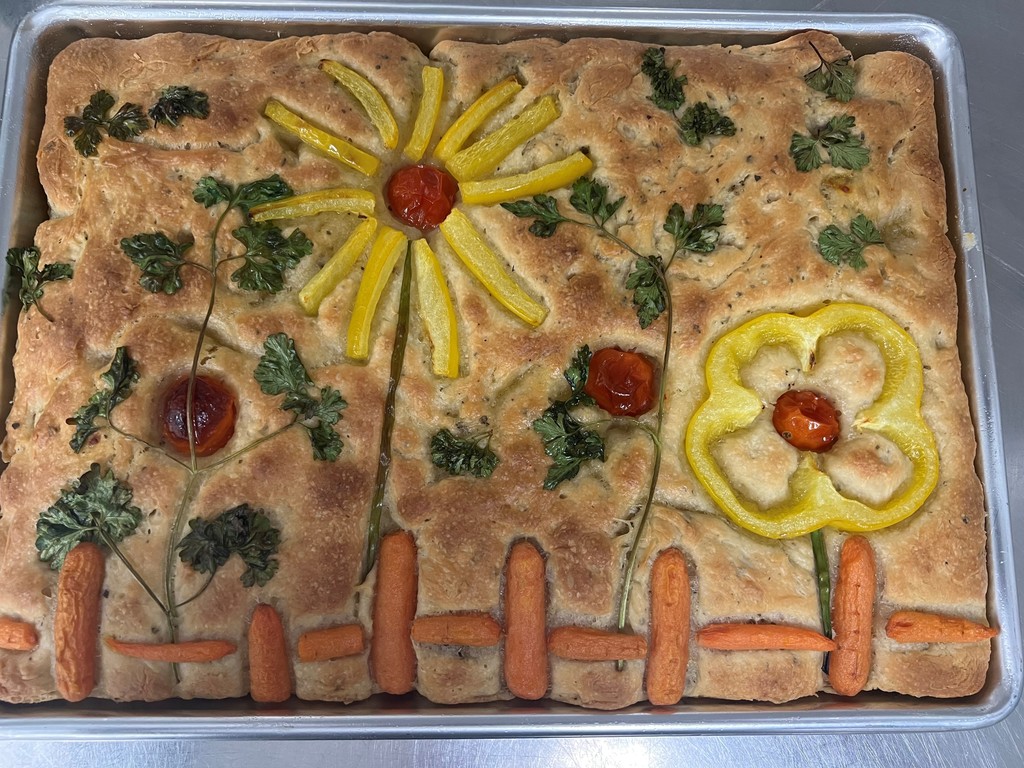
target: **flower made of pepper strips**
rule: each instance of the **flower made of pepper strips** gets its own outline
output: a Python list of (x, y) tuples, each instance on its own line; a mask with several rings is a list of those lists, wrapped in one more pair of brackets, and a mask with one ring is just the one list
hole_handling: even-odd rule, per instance
[[(723, 512), (738, 525), (754, 533), (771, 538), (794, 538), (828, 525), (847, 531), (874, 531), (902, 521), (917, 511), (933, 491), (938, 479), (938, 456), (933, 436), (920, 411), (923, 388), (923, 370), (919, 352), (912, 338), (887, 315), (876, 309), (856, 304), (832, 304), (806, 317), (781, 313), (761, 315), (721, 337), (712, 347), (705, 367), (708, 397), (698, 408), (687, 427), (684, 450), (697, 478)], [(767, 509), (737, 493), (711, 451), (718, 440), (753, 423), (765, 406), (758, 394), (742, 384), (741, 373), (763, 346), (783, 346), (795, 353), (805, 373), (812, 367), (815, 350), (822, 339), (841, 332), (857, 332), (878, 347), (885, 364), (885, 378), (878, 399), (851, 417), (850, 428), (854, 432), (878, 434), (893, 442), (911, 462), (911, 475), (895, 495), (877, 507), (841, 494), (811, 452), (801, 452), (798, 467), (790, 479), (787, 500)]]

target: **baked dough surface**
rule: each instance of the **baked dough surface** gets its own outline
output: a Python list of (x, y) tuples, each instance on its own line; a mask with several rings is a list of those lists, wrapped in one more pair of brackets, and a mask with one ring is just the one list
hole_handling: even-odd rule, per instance
[[(207, 174), (237, 184), (279, 173), (298, 193), (333, 186), (363, 186), (377, 193), (380, 217), (387, 219), (380, 186), (397, 164), (355, 100), (316, 69), (319, 59), (336, 59), (364, 74), (384, 93), (406, 137), (418, 106), (421, 68), (428, 62), (445, 70), (444, 126), (498, 80), (516, 74), (525, 88), (484, 127), (490, 130), (541, 95), (555, 94), (562, 116), (502, 162), (497, 175), (522, 172), (587, 147), (597, 179), (626, 200), (611, 225), (642, 253), (664, 252), (669, 242), (661, 227), (670, 204), (722, 203), (726, 222), (716, 251), (677, 260), (669, 273), (675, 314), (660, 484), (629, 611), (634, 631), (648, 633), (649, 567), (658, 551), (677, 546), (691, 565), (693, 630), (716, 620), (765, 620), (818, 628), (817, 598), (810, 541), (761, 539), (728, 523), (699, 485), (681, 450), (686, 423), (706, 394), (702, 364), (719, 336), (766, 311), (805, 312), (831, 302), (858, 302), (882, 309), (912, 335), (924, 363), (923, 416), (937, 437), (940, 484), (919, 512), (900, 525), (869, 535), (880, 570), (869, 688), (922, 696), (962, 696), (978, 691), (986, 679), (989, 644), (900, 646), (885, 638), (884, 619), (894, 609), (934, 610), (985, 621), (987, 577), (984, 497), (974, 469), (975, 441), (958, 359), (956, 288), (936, 130), (931, 71), (909, 54), (886, 52), (858, 58), (857, 99), (843, 106), (806, 87), (802, 76), (818, 64), (809, 40), (830, 60), (845, 54), (833, 36), (810, 32), (758, 48), (668, 47), (665, 58), (688, 76), (688, 101), (705, 100), (734, 119), (737, 135), (689, 148), (677, 138), (673, 117), (653, 105), (639, 64), (646, 44), (613, 40), (531, 40), (500, 45), (442, 42), (428, 54), (392, 34), (348, 34), (256, 42), (180, 33), (139, 40), (84, 40), (63, 51), (53, 63), (38, 161), (52, 216), (35, 235), (44, 260), (72, 262), (75, 279), (47, 285), (44, 302), (53, 324), (33, 310), (21, 316), (15, 366), (17, 387), (2, 451), (9, 464), (0, 481), (0, 613), (34, 623), (42, 641), (32, 653), (0, 651), (0, 699), (20, 703), (54, 698), (52, 621), (57, 574), (37, 558), (34, 523), (68, 483), (98, 461), (131, 485), (146, 519), (122, 547), (151, 583), (162, 584), (163, 557), (186, 474), (155, 451), (107, 431), (81, 454), (70, 452), (68, 417), (90, 397), (117, 347), (127, 345), (142, 375), (135, 393), (116, 412), (121, 427), (159, 443), (155, 406), (168, 383), (187, 371), (210, 286), (205, 273), (187, 269), (184, 288), (174, 296), (147, 293), (118, 245), (121, 238), (157, 230), (195, 239), (196, 253), (207, 253), (215, 215), (191, 200), (195, 182)], [(643, 502), (653, 457), (643, 433), (612, 430), (607, 457), (552, 493), (541, 488), (548, 460), (530, 424), (564, 388), (561, 372), (578, 346), (635, 348), (659, 359), (665, 319), (641, 331), (623, 284), (634, 259), (590, 230), (565, 225), (545, 241), (500, 207), (459, 205), (550, 314), (536, 331), (519, 322), (490, 298), (436, 234), (430, 235), (458, 310), (463, 376), (445, 381), (431, 374), (429, 341), (414, 316), (398, 403), (388, 504), (393, 524), (415, 534), (419, 558), (418, 615), (481, 610), (502, 621), (503, 570), (511, 543), (528, 537), (546, 556), (549, 624), (614, 628), (628, 521)], [(374, 579), (358, 585), (399, 291), (393, 278), (382, 302), (367, 366), (346, 361), (343, 345), (360, 269), (325, 301), (316, 319), (303, 314), (294, 296), (355, 225), (355, 217), (330, 214), (294, 222), (315, 244), (276, 297), (242, 292), (223, 276), (201, 367), (230, 383), (241, 409), (229, 452), (287, 422), (275, 399), (262, 395), (251, 374), (269, 333), (288, 332), (317, 385), (334, 385), (350, 403), (338, 428), (346, 446), (336, 463), (315, 462), (297, 429), (266, 443), (205, 480), (188, 507), (187, 520), (247, 502), (266, 510), (282, 533), (279, 573), (263, 588), (241, 588), (237, 557), (183, 613), (181, 636), (232, 639), (240, 651), (216, 663), (184, 665), (177, 685), (168, 665), (130, 659), (101, 648), (96, 696), (125, 700), (239, 696), (247, 694), (246, 621), (256, 603), (272, 603), (281, 614), (291, 649), (304, 631), (340, 623), (362, 622), (369, 638)], [(686, 696), (783, 701), (828, 690), (816, 652), (712, 652), (691, 641)], [(186, 84), (209, 94), (210, 117), (149, 131), (130, 143), (104, 139), (95, 158), (81, 158), (61, 128), (101, 88), (122, 102), (149, 104), (169, 84)], [(417, 646), (417, 689), (435, 702), (470, 702), (507, 698), (499, 650)], [(614, 709), (645, 699), (643, 662), (593, 663), (552, 659), (550, 699)], [(792, 133), (848, 110), (872, 155), (865, 170), (797, 172), (787, 151)], [(261, 115), (271, 97), (388, 161), (369, 181), (284, 136)], [(108, 558), (100, 633), (128, 640), (166, 639), (162, 614), (114, 557)], [(449, 477), (430, 465), (429, 439), (440, 427), (488, 425), (501, 461), (490, 480)], [(365, 655), (291, 667), (300, 698), (351, 702), (376, 691)], [(881, 364), (853, 340), (835, 339), (824, 357), (836, 362), (820, 374), (851, 409), (872, 396)], [(888, 245), (869, 247), (862, 271), (826, 264), (814, 244), (821, 229), (862, 212), (879, 226)], [(885, 448), (835, 457), (839, 475), (867, 499), (893, 492), (906, 468)], [(755, 446), (774, 437), (760, 432), (745, 445), (721, 446), (722, 461), (740, 476), (784, 466), (788, 445)], [(794, 383), (784, 355), (752, 363), (767, 400)], [(178, 589), (190, 595), (203, 579), (181, 566)], [(871, 487), (870, 462), (883, 468), (882, 489)], [(827, 532), (833, 565), (844, 534)], [(765, 493), (784, 493), (784, 480), (765, 478)], [(219, 246), (233, 247), (225, 226)]]

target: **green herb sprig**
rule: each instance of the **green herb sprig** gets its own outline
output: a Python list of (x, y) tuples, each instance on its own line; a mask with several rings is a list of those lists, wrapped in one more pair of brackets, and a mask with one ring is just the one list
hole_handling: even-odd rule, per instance
[(817, 241), (819, 252), (826, 261), (837, 266), (848, 265), (857, 270), (865, 268), (867, 263), (863, 256), (863, 250), (870, 244), (885, 244), (880, 232), (872, 221), (863, 214), (858, 214), (851, 222), (849, 233), (844, 232), (835, 225), (829, 225), (822, 230)]
[(804, 75), (804, 79), (808, 86), (816, 90), (824, 93), (842, 103), (849, 102), (853, 97), (855, 92), (856, 72), (852, 65), (852, 57), (848, 55), (831, 61), (825, 59), (814, 44), (809, 40), (809, 44), (817, 56), (820, 62), (818, 67)]
[(41, 256), (39, 249), (33, 246), (25, 248), (11, 247), (6, 254), (6, 261), (14, 275), (20, 279), (19, 296), (23, 309), (27, 310), (34, 305), (42, 316), (52, 323), (54, 319), (45, 311), (39, 303), (44, 294), (43, 284), (50, 282), (73, 278), (73, 269), (70, 264), (62, 262), (50, 263), (40, 269), (39, 264)]
[(795, 162), (796, 168), (802, 172), (809, 172), (820, 167), (824, 161), (821, 153), (824, 149), (832, 166), (855, 170), (861, 169), (867, 165), (870, 159), (870, 153), (863, 143), (863, 137), (850, 133), (855, 125), (855, 118), (847, 113), (832, 118), (823, 126), (812, 130), (809, 135), (793, 132), (789, 152)]
[(452, 476), (469, 475), (479, 478), (489, 478), (499, 462), (499, 457), (490, 447), (491, 431), (462, 438), (455, 436), (448, 428), (443, 428), (431, 437), (430, 445), (431, 459), (434, 466), (446, 471)]
[[(209, 574), (208, 585), (219, 568), (226, 564), (232, 555), (238, 555), (246, 567), (240, 578), (243, 587), (265, 586), (276, 573), (279, 566), (276, 556), (281, 539), (280, 531), (273, 525), (264, 511), (244, 503), (221, 513), (213, 519), (195, 518), (189, 522), (190, 530), (178, 545), (180, 560), (197, 572)], [(192, 601), (205, 589), (205, 585), (197, 594), (178, 606)]]
[(736, 132), (736, 126), (732, 119), (724, 115), (718, 110), (701, 101), (689, 106), (680, 117), (678, 123), (678, 129), (680, 137), (687, 145), (696, 146), (700, 144), (709, 136), (734, 136)]
[(102, 131), (112, 138), (123, 141), (127, 141), (149, 129), (150, 124), (140, 105), (129, 103), (123, 104), (114, 115), (108, 115), (115, 103), (114, 97), (104, 89), (93, 94), (88, 104), (83, 108), (80, 116), (68, 116), (64, 118), (64, 128), (66, 136), (73, 137), (75, 149), (84, 157), (97, 155), (97, 148), (102, 139)]
[(207, 94), (187, 86), (177, 85), (164, 88), (155, 104), (149, 109), (148, 114), (155, 124), (162, 124), (173, 128), (178, 126), (186, 116), (205, 120), (209, 115), (209, 104)]
[[(130, 396), (133, 386), (137, 383), (139, 376), (136, 363), (129, 354), (126, 347), (118, 347), (107, 370), (101, 376), (104, 387), (93, 393), (86, 404), (78, 408), (74, 415), (66, 421), (77, 428), (70, 440), (70, 446), (75, 453), (80, 453), (91, 438), (102, 426), (96, 424), (97, 419), (101, 419), (111, 426), (111, 414), (116, 407)], [(115, 427), (116, 431), (124, 433)]]
[(670, 69), (665, 62), (665, 49), (651, 47), (644, 52), (641, 62), (641, 72), (648, 77), (651, 83), (652, 93), (649, 98), (656, 106), (669, 112), (673, 112), (681, 107), (685, 102), (683, 87), (687, 82), (686, 75), (676, 75), (674, 67)]

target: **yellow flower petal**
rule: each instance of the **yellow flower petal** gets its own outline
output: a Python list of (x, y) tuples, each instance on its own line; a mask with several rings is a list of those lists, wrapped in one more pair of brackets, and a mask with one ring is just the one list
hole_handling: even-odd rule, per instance
[(489, 205), (545, 193), (568, 185), (590, 171), (593, 166), (592, 161), (580, 151), (566, 158), (540, 167), (530, 172), (492, 179), (465, 182), (460, 185), (460, 191), (463, 201), (467, 204)]
[(399, 135), (398, 126), (393, 114), (379, 90), (362, 75), (338, 62), (329, 60), (320, 60), (319, 68), (348, 90), (361, 104), (380, 134), (383, 142), (387, 148), (393, 149), (397, 146)]
[(523, 88), (515, 77), (511, 76), (490, 89), (481, 96), (455, 120), (439, 141), (434, 152), (435, 157), (444, 162), (460, 150), (472, 134), (498, 109), (514, 97)]
[(459, 209), (454, 209), (440, 226), (444, 238), (472, 273), (500, 303), (529, 325), (536, 327), (544, 320), (548, 310), (532, 298), (517, 284), (500, 259), (490, 248), (468, 218)]
[(254, 221), (260, 221), (309, 216), (324, 212), (352, 213), (367, 216), (373, 213), (375, 208), (375, 196), (370, 192), (362, 189), (346, 188), (330, 188), (276, 200), (255, 206), (249, 211)]
[(379, 160), (343, 139), (313, 125), (277, 101), (272, 99), (267, 104), (263, 113), (283, 129), (303, 142), (343, 164), (368, 176), (374, 175), (379, 167)]
[(300, 304), (309, 315), (316, 316), (322, 302), (350, 272), (358, 259), (366, 248), (377, 227), (378, 221), (373, 218), (367, 218), (356, 227), (343, 244), (321, 269), (300, 291), (298, 296)]
[(368, 358), (369, 350), (369, 337), (373, 321), (380, 298), (397, 262), (407, 246), (407, 236), (396, 230), (385, 226), (381, 230), (373, 244), (358, 290), (348, 330), (347, 355), (355, 360), (364, 360)]
[(426, 240), (418, 239), (413, 244), (414, 273), (418, 302), (418, 310), (432, 344), (432, 371), (437, 375), (455, 378), (459, 376), (459, 355), (457, 321), (455, 312), (440, 264)]
[(490, 134), (452, 156), (446, 165), (455, 178), (460, 182), (478, 179), (494, 171), (503, 159), (517, 147), (536, 135), (559, 116), (560, 110), (555, 98), (549, 95), (536, 101), (515, 117)]
[(402, 153), (415, 164), (422, 158), (434, 132), (440, 110), (444, 83), (443, 72), (439, 67), (423, 67), (422, 76), (423, 90), (419, 108), (410, 139)]

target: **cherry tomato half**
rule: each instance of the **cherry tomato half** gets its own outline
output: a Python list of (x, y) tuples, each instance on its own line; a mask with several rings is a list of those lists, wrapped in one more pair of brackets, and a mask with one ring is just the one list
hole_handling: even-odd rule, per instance
[(452, 210), (458, 189), (456, 180), (444, 170), (431, 165), (419, 164), (397, 169), (387, 183), (385, 192), (389, 210), (401, 222), (424, 232), (432, 230), (441, 224)]
[(778, 433), (789, 443), (799, 450), (806, 450), (820, 453), (829, 450), (837, 440), (840, 432), (839, 413), (827, 398), (809, 390), (791, 390), (780, 396), (776, 402), (772, 418), (773, 425)]
[[(209, 456), (224, 447), (233, 435), (236, 418), (236, 405), (234, 395), (222, 382), (211, 377), (197, 375), (193, 400), (193, 427), (195, 436), (197, 456)], [(165, 394), (162, 417), (162, 430), (164, 438), (177, 452), (186, 455), (190, 452), (186, 422), (186, 407), (189, 376), (184, 376), (175, 382)]]
[(655, 389), (656, 377), (653, 363), (645, 356), (639, 353), (612, 347), (599, 350), (592, 355), (589, 366), (585, 392), (592, 397), (603, 410), (615, 416), (639, 416), (649, 411), (653, 406), (656, 398)]

